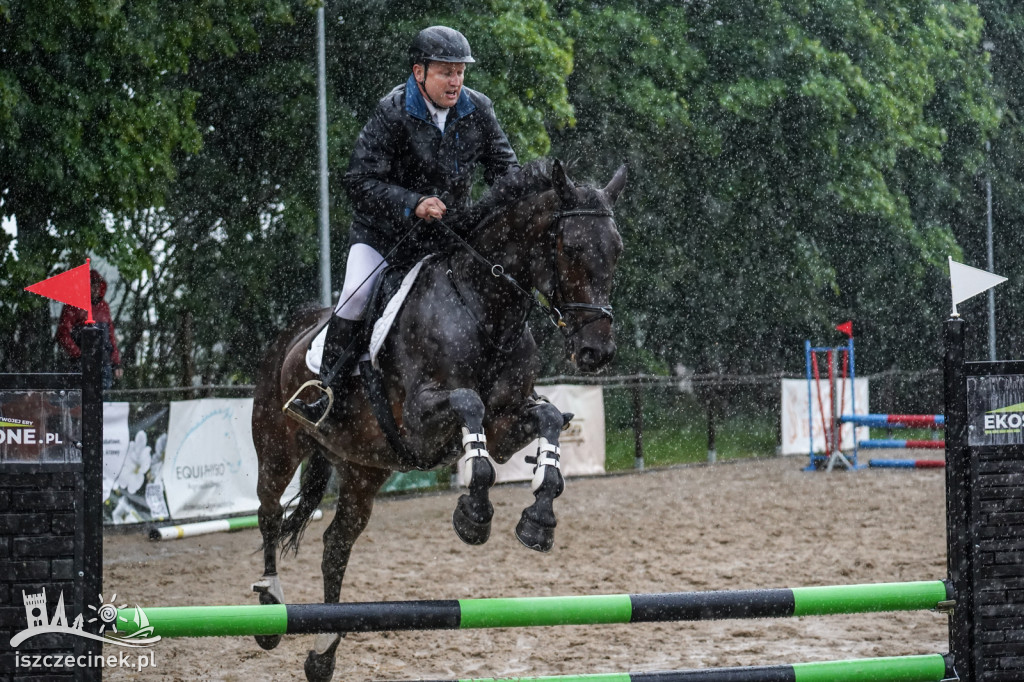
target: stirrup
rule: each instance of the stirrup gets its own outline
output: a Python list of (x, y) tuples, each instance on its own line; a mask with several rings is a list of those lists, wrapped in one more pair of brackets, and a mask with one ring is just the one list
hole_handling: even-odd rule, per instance
[[(317, 379), (304, 382), (285, 404), (281, 409), (284, 413), (302, 424), (311, 428), (317, 430), (330, 413), (333, 406), (334, 398), (333, 389), (329, 386), (325, 386)], [(328, 399), (328, 405), (322, 416), (319, 420), (314, 423), (294, 409), (292, 405), (298, 397), (306, 388), (311, 386), (316, 388), (327, 395)]]

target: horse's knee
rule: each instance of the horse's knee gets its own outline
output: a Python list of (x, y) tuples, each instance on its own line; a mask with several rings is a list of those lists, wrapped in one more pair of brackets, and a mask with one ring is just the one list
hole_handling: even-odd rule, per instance
[(449, 392), (449, 404), (452, 410), (462, 418), (465, 425), (471, 429), (481, 429), (486, 407), (477, 392), (470, 389), (460, 388)]
[(557, 440), (557, 435), (562, 429), (564, 422), (562, 412), (552, 404), (547, 402), (539, 402), (532, 409), (533, 414), (536, 421), (538, 431), (541, 436), (553, 440)]

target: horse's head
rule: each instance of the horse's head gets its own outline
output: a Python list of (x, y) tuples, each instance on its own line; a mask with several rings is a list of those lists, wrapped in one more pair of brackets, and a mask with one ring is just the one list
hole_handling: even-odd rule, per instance
[(611, 360), (616, 350), (612, 328), (613, 317), (610, 300), (613, 276), (623, 245), (614, 221), (612, 209), (626, 182), (627, 166), (621, 166), (603, 189), (575, 185), (557, 159), (553, 165), (551, 178), (558, 205), (552, 215), (552, 226), (556, 234), (555, 265), (549, 296), (551, 304), (561, 316), (559, 324), (566, 336), (567, 352), (580, 370), (587, 372), (597, 371)]

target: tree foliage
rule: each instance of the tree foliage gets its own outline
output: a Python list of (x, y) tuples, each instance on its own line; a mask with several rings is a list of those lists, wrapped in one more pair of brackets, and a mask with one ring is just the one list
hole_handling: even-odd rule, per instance
[(875, 367), (933, 361), (936, 320), (941, 319), (941, 269), (947, 253), (956, 254), (953, 226), (970, 208), (982, 141), (996, 123), (980, 41), (981, 23), (971, 5), (927, 2), (808, 0), (801, 2), (668, 3), (609, 3), (599, 12), (586, 12), (588, 3), (565, 3), (579, 67), (570, 86), (579, 126), (563, 137), (563, 146), (583, 156), (596, 150), (602, 165), (610, 152), (629, 156), (635, 168), (625, 226), (628, 237), (620, 307), (633, 310), (626, 323), (638, 350), (709, 371), (797, 370), (802, 338), (833, 339), (832, 325), (853, 317)]

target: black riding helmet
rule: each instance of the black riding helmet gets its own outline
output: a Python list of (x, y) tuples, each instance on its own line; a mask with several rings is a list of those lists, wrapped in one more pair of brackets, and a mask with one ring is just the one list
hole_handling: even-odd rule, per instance
[(417, 64), (425, 65), (430, 61), (454, 63), (474, 63), (469, 43), (462, 33), (454, 29), (443, 26), (432, 26), (420, 31), (413, 40), (409, 49), (410, 66)]

